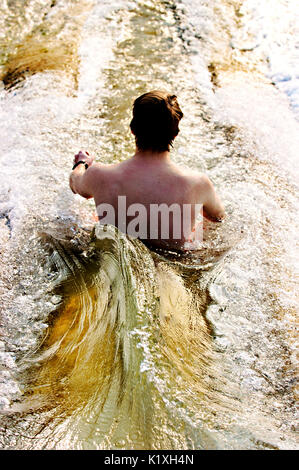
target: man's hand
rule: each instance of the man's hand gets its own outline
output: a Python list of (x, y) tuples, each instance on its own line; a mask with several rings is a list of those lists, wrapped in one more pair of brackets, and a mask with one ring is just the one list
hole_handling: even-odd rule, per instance
[(85, 152), (79, 151), (74, 157), (73, 165), (80, 161), (83, 161), (87, 163), (89, 167), (90, 166), (91, 166), (94, 160), (94, 157), (89, 155), (89, 154), (86, 150)]

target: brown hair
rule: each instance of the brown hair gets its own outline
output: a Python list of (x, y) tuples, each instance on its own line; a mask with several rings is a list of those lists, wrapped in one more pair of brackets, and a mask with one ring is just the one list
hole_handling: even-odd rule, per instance
[(179, 132), (179, 122), (183, 116), (183, 114), (177, 101), (177, 97), (166, 92), (158, 90), (155, 90), (144, 94), (136, 99), (133, 106), (133, 118), (130, 124), (130, 128), (135, 136), (136, 145), (139, 150), (150, 150), (160, 152), (169, 150), (172, 145), (174, 139)]

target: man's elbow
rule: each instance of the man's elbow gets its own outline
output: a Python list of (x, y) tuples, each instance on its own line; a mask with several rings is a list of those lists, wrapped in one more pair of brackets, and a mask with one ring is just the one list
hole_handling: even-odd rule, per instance
[(209, 212), (203, 208), (203, 216), (208, 220), (212, 222), (220, 222), (224, 219), (226, 215), (224, 211), (214, 212), (213, 213)]
[(213, 184), (209, 178), (204, 174), (203, 183), (204, 181), (203, 190), (207, 196), (207, 201), (203, 208), (203, 215), (209, 220), (215, 222), (221, 222), (225, 217), (225, 210), (222, 202), (216, 192)]
[(215, 215), (216, 221), (221, 222), (226, 216), (225, 210), (223, 206), (222, 207), (222, 203), (216, 214)]
[(71, 174), (69, 181), (69, 184), (70, 188), (74, 194), (78, 194), (83, 197), (87, 199), (90, 199), (94, 196), (85, 190), (83, 189), (82, 189), (78, 183), (79, 182), (74, 182), (74, 181)]
[(83, 192), (79, 192), (80, 196), (81, 196), (86, 199), (91, 199), (93, 196), (89, 194)]
[(72, 173), (69, 178), (69, 186), (72, 192), (75, 194), (77, 193), (74, 182), (72, 177)]
[(226, 216), (225, 212), (224, 211), (216, 215), (215, 220), (215, 222), (222, 222)]

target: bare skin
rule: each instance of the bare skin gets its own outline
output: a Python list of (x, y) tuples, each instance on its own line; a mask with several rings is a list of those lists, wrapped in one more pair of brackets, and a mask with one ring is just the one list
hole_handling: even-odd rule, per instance
[[(84, 153), (80, 151), (74, 158), (75, 163), (82, 160), (87, 162), (90, 167), (86, 170), (84, 165), (80, 164), (72, 172), (70, 176), (70, 186), (73, 192), (87, 198), (94, 198), (96, 207), (104, 203), (112, 205), (117, 216), (118, 202), (118, 196), (126, 196), (127, 207), (135, 203), (143, 204), (147, 209), (149, 215), (149, 204), (160, 204), (164, 203), (170, 206), (175, 202), (183, 208), (183, 204), (202, 204), (204, 217), (218, 223), (225, 215), (224, 209), (212, 183), (207, 175), (178, 166), (172, 162), (168, 151), (156, 153), (148, 150), (142, 151), (137, 149), (134, 156), (123, 162), (115, 164), (103, 164), (94, 162), (94, 158), (89, 156), (88, 152)], [(172, 222), (170, 217), (170, 238), (166, 240), (152, 240), (148, 236), (147, 241), (157, 246), (173, 248), (180, 248), (190, 238), (182, 236), (179, 240), (171, 238), (172, 228)], [(196, 223), (193, 212), (191, 220), (193, 231)], [(127, 224), (133, 218), (127, 217)]]

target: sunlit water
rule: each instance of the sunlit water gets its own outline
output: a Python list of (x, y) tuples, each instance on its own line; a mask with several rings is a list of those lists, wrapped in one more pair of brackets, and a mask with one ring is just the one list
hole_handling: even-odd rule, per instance
[[(298, 150), (298, 70), (296, 66), (296, 2), (283, 0), (259, 2), (177, 0), (53, 1), (30, 0), (1, 3), (0, 11), (2, 89), (0, 93), (1, 112), (0, 261), (1, 324), (0, 363), (1, 447), (19, 449), (62, 448), (96, 449), (273, 449), (296, 448), (296, 330), (297, 218)], [(171, 156), (176, 162), (209, 174), (226, 204), (227, 217), (221, 225), (208, 227), (201, 250), (191, 255), (149, 251), (140, 241), (132, 240), (110, 228), (95, 227), (93, 203), (72, 194), (68, 187), (68, 176), (74, 151), (87, 149), (102, 162), (116, 162), (130, 157), (135, 147), (128, 128), (133, 98), (156, 87), (176, 92), (185, 116)]]

